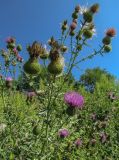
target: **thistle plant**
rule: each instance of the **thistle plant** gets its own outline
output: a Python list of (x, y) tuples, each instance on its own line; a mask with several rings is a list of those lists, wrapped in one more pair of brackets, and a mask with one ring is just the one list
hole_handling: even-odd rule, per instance
[[(12, 159), (62, 159), (75, 159), (79, 158), (84, 159), (88, 156), (94, 158), (92, 147), (96, 146), (97, 142), (100, 145), (109, 145), (109, 141), (110, 137), (108, 129), (108, 123), (111, 123), (110, 106), (111, 102), (117, 105), (114, 98), (114, 95), (107, 95), (104, 91), (102, 98), (105, 106), (105, 110), (102, 109), (102, 102), (100, 99), (100, 92), (98, 92), (98, 87), (102, 88), (97, 84), (97, 90), (92, 94), (86, 91), (80, 85), (78, 90), (75, 90), (74, 86), (69, 81), (69, 77), (75, 67), (78, 68), (80, 63), (93, 58), (98, 55), (102, 56), (111, 51), (112, 49), (111, 45), (112, 39), (116, 34), (115, 28), (108, 28), (100, 44), (98, 49), (93, 49), (93, 52), (82, 58), (81, 54), (82, 54), (84, 47), (88, 47), (96, 31), (96, 27), (94, 23), (94, 16), (99, 12), (99, 4), (96, 3), (88, 8), (84, 9), (79, 5), (76, 6), (72, 14), (71, 21), (63, 20), (61, 27), (61, 37), (57, 40), (52, 36), (48, 41), (47, 47), (36, 41), (26, 47), (29, 54), (29, 59), (23, 64), (23, 73), (29, 77), (28, 83), (30, 87), (23, 90), (24, 92), (15, 91), (15, 93), (12, 100), (8, 99), (8, 96), (12, 95), (12, 86), (16, 76), (12, 76), (14, 69), (17, 65), (22, 64), (23, 59), (18, 53), (22, 50), (21, 45), (16, 45), (16, 40), (11, 37), (7, 39), (7, 50), (1, 50), (1, 55), (4, 61), (1, 65), (2, 66), (0, 77), (1, 85), (5, 84), (7, 88), (2, 90), (2, 99), (5, 108), (10, 105), (8, 111), (4, 110), (5, 115), (9, 128), (5, 133), (9, 132), (11, 137), (6, 141), (12, 141), (12, 146), (9, 151), (7, 148), (7, 154)], [(37, 79), (40, 91), (36, 86), (35, 77)], [(17, 92), (21, 101), (17, 101)], [(17, 126), (15, 131), (13, 126)], [(7, 94), (7, 101), (5, 100), (6, 96)], [(109, 101), (112, 97), (113, 101)], [(39, 75), (41, 79), (38, 79)], [(87, 152), (88, 154), (84, 157)], [(4, 158), (8, 159), (7, 156)]]

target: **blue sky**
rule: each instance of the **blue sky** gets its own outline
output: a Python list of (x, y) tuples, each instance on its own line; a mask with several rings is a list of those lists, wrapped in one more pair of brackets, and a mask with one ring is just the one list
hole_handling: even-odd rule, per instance
[[(99, 56), (89, 61), (85, 62), (79, 66), (81, 70), (73, 70), (73, 74), (78, 78), (81, 73), (87, 68), (91, 68), (99, 66), (105, 69), (119, 78), (119, 42), (118, 33), (119, 25), (118, 21), (119, 17), (119, 1), (109, 0), (81, 0), (37, 0), (0, 0), (0, 45), (1, 49), (4, 45), (5, 38), (11, 35), (17, 38), (17, 42), (22, 44), (23, 48), (22, 55), (26, 58), (27, 53), (25, 47), (28, 43), (32, 43), (35, 39), (45, 44), (49, 38), (53, 35), (58, 39), (60, 35), (60, 23), (65, 19), (69, 18), (76, 4), (86, 5), (88, 1), (88, 5), (98, 2), (100, 5), (100, 12), (96, 15), (95, 19), (95, 23), (97, 28), (97, 37), (94, 38), (92, 46), (96, 48), (100, 42), (104, 35), (105, 29), (112, 27), (116, 28), (117, 32), (117, 36), (113, 40), (112, 47), (113, 45), (113, 51), (109, 54), (103, 57)], [(88, 47), (86, 52), (90, 53), (90, 49)]]

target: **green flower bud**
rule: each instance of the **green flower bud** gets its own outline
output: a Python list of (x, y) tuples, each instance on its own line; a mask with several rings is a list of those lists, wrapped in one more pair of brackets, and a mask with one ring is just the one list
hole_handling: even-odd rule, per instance
[(93, 16), (91, 12), (88, 11), (84, 13), (83, 16), (83, 17), (86, 22), (91, 23), (93, 19)]
[(22, 50), (22, 46), (20, 44), (17, 46), (17, 50), (20, 51)]
[(7, 45), (7, 49), (14, 49), (16, 45), (14, 44), (16, 43), (10, 43)]
[(104, 51), (108, 53), (109, 52), (113, 49), (112, 48), (110, 45), (105, 45), (104, 47)]
[(30, 58), (24, 65), (23, 67), (25, 72), (29, 74), (33, 74), (34, 75), (40, 73), (41, 69), (40, 64), (39, 64), (37, 59), (32, 59)]
[(82, 45), (80, 44), (77, 45), (77, 50), (80, 51), (82, 50)]
[(88, 39), (92, 38), (93, 34), (94, 33), (90, 30), (86, 30), (88, 29), (84, 30), (83, 35), (86, 39)]
[(104, 43), (102, 44), (109, 45), (111, 42), (111, 38), (109, 36), (105, 36), (107, 37), (104, 37), (102, 41)]
[(75, 34), (75, 32), (74, 31), (70, 31), (69, 35), (70, 33), (70, 36), (74, 36)]
[(61, 74), (64, 68), (64, 58), (63, 57), (59, 57), (57, 60), (51, 61), (51, 62), (48, 66), (48, 71), (52, 74), (56, 75)]
[(77, 19), (78, 17), (78, 15), (75, 11), (72, 15), (73, 20), (74, 19)]

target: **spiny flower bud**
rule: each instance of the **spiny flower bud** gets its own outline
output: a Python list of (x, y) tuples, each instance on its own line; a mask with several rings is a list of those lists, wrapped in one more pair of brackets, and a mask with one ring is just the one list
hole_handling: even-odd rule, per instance
[(82, 45), (80, 44), (77, 45), (77, 50), (80, 51), (82, 50)]
[(106, 31), (106, 35), (110, 37), (114, 37), (116, 34), (116, 32), (114, 28), (111, 28)]
[(99, 4), (97, 3), (95, 4), (90, 7), (90, 11), (93, 13), (97, 13), (99, 9)]
[(52, 74), (56, 75), (61, 74), (64, 68), (64, 58), (61, 56), (55, 60), (52, 60), (48, 66), (48, 71)]
[(62, 45), (60, 49), (61, 51), (62, 52), (66, 52), (67, 51), (67, 47), (63, 45), (63, 47)]
[(93, 19), (93, 16), (91, 12), (88, 11), (83, 13), (83, 17), (86, 22), (91, 23)]
[(104, 43), (102, 44), (109, 45), (111, 42), (111, 38), (109, 36), (105, 36), (107, 37), (104, 37), (102, 41)]
[(75, 8), (75, 12), (78, 13), (79, 13), (80, 9), (80, 5), (77, 5)]
[(108, 53), (109, 51), (110, 53), (112, 49), (111, 45), (105, 45), (104, 47), (104, 51)]
[(62, 27), (61, 27), (64, 32), (67, 28), (67, 20), (66, 20), (62, 23)]
[(75, 11), (72, 15), (73, 20), (74, 19), (77, 19), (78, 17), (78, 15)]
[(75, 22), (71, 22), (73, 23), (70, 25), (70, 28), (72, 31), (76, 29), (77, 25)]
[(70, 31), (69, 35), (72, 36), (76, 35), (75, 34), (75, 32), (74, 31)]
[(14, 49), (16, 45), (13, 43), (9, 43), (8, 42), (7, 49), (12, 49), (10, 50)]
[(11, 37), (8, 37), (6, 40), (7, 43), (15, 43), (16, 39), (15, 41), (15, 38)]
[(29, 74), (31, 74), (35, 75), (39, 73), (40, 73), (41, 69), (40, 64), (39, 64), (37, 59), (32, 59), (30, 58), (24, 65), (23, 67), (25, 72)]
[(92, 38), (93, 34), (93, 32), (91, 30), (85, 29), (83, 33), (83, 36), (87, 39), (88, 39)]
[(22, 46), (20, 44), (17, 46), (17, 50), (20, 51), (22, 50)]

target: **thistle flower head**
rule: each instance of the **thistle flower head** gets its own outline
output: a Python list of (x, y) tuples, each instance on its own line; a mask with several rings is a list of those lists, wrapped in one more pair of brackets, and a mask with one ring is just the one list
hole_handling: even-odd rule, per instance
[(12, 82), (14, 80), (10, 77), (6, 77), (5, 80), (7, 82)]
[(75, 8), (75, 12), (77, 12), (77, 14), (80, 10), (80, 5), (77, 5)]
[(82, 97), (79, 93), (72, 91), (73, 92), (68, 92), (64, 95), (64, 99), (65, 103), (71, 107), (76, 108), (78, 108), (82, 109), (84, 102), (84, 100), (83, 95)]
[(13, 49), (13, 53), (17, 56), (18, 55), (18, 51), (16, 47)]
[(65, 129), (60, 129), (58, 133), (60, 138), (64, 138), (68, 136), (69, 134), (68, 130), (64, 128)]
[(6, 40), (6, 43), (15, 43), (16, 39), (15, 41), (15, 38), (11, 37), (8, 37)]
[(106, 35), (110, 37), (114, 37), (116, 34), (116, 30), (113, 28), (111, 28), (106, 31)]
[(82, 144), (82, 140), (78, 138), (75, 142), (75, 144), (77, 148), (81, 146)]
[(33, 92), (27, 92), (27, 98), (31, 98), (37, 95), (36, 94), (36, 93), (32, 91)]
[(74, 22), (72, 22), (71, 26), (70, 24), (70, 29), (73, 30), (75, 30), (77, 26), (78, 25)]
[(95, 4), (94, 4), (90, 7), (90, 11), (93, 13), (97, 13), (99, 10), (99, 4), (97, 3)]
[(23, 58), (19, 55), (17, 55), (17, 61), (19, 62), (23, 62)]
[(29, 46), (27, 47), (27, 51), (28, 51), (31, 58), (38, 58), (40, 54), (44, 51), (44, 49), (41, 44), (36, 41), (34, 41), (32, 45), (33, 46)]

